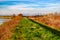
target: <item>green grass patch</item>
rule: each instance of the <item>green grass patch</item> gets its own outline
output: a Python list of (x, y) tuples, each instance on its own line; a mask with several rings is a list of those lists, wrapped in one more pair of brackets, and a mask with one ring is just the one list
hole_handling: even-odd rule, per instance
[(12, 40), (60, 40), (60, 36), (58, 35), (56, 35), (58, 34), (51, 31), (53, 30), (48, 30), (50, 29), (46, 28), (39, 24), (32, 21), (27, 18), (23, 17), (25, 18), (22, 18), (22, 19), (17, 26), (13, 32), (14, 32), (14, 34), (12, 38)]

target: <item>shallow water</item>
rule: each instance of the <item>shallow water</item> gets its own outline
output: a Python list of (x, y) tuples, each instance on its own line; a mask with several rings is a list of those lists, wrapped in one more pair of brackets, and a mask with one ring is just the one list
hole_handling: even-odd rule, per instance
[(0, 19), (0, 25), (4, 23), (5, 22), (9, 21), (11, 19)]

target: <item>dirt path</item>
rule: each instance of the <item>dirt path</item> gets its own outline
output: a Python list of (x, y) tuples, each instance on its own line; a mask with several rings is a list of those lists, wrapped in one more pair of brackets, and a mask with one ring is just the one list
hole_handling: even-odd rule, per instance
[(11, 38), (13, 34), (11, 31), (12, 29), (16, 27), (20, 20), (21, 20), (22, 16), (18, 16), (8, 22), (6, 22), (0, 26), (0, 40), (11, 40)]

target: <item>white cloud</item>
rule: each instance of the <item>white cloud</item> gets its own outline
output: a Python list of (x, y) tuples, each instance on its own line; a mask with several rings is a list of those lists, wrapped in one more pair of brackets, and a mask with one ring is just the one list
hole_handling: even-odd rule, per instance
[(36, 4), (18, 4), (20, 5), (15, 5), (9, 6), (6, 8), (13, 9), (18, 9), (23, 8), (27, 8), (35, 6), (35, 7), (40, 5)]
[[(46, 4), (45, 7), (38, 7), (38, 6), (42, 6), (38, 4), (25, 4), (13, 5), (7, 7), (3, 9), (0, 9), (0, 13), (5, 14), (5, 15), (8, 14), (8, 15), (12, 14), (16, 14), (16, 15), (20, 13), (20, 12), (25, 15), (34, 15), (41, 14), (39, 15), (44, 14), (45, 14), (49, 12), (57, 12), (55, 11), (60, 12), (59, 9), (60, 11), (60, 4), (55, 4), (49, 3), (51, 4)], [(35, 6), (35, 7), (28, 7), (30, 6)], [(39, 8), (34, 8), (37, 6), (37, 7)]]

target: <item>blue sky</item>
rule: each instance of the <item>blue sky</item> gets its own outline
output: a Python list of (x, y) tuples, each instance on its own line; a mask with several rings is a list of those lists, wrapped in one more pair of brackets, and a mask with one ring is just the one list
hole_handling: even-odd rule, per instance
[(22, 13), (24, 15), (32, 15), (45, 14), (49, 12), (59, 12), (60, 8), (60, 0), (16, 0), (18, 1), (14, 0), (0, 0), (0, 11), (1, 15), (6, 15), (17, 14)]

